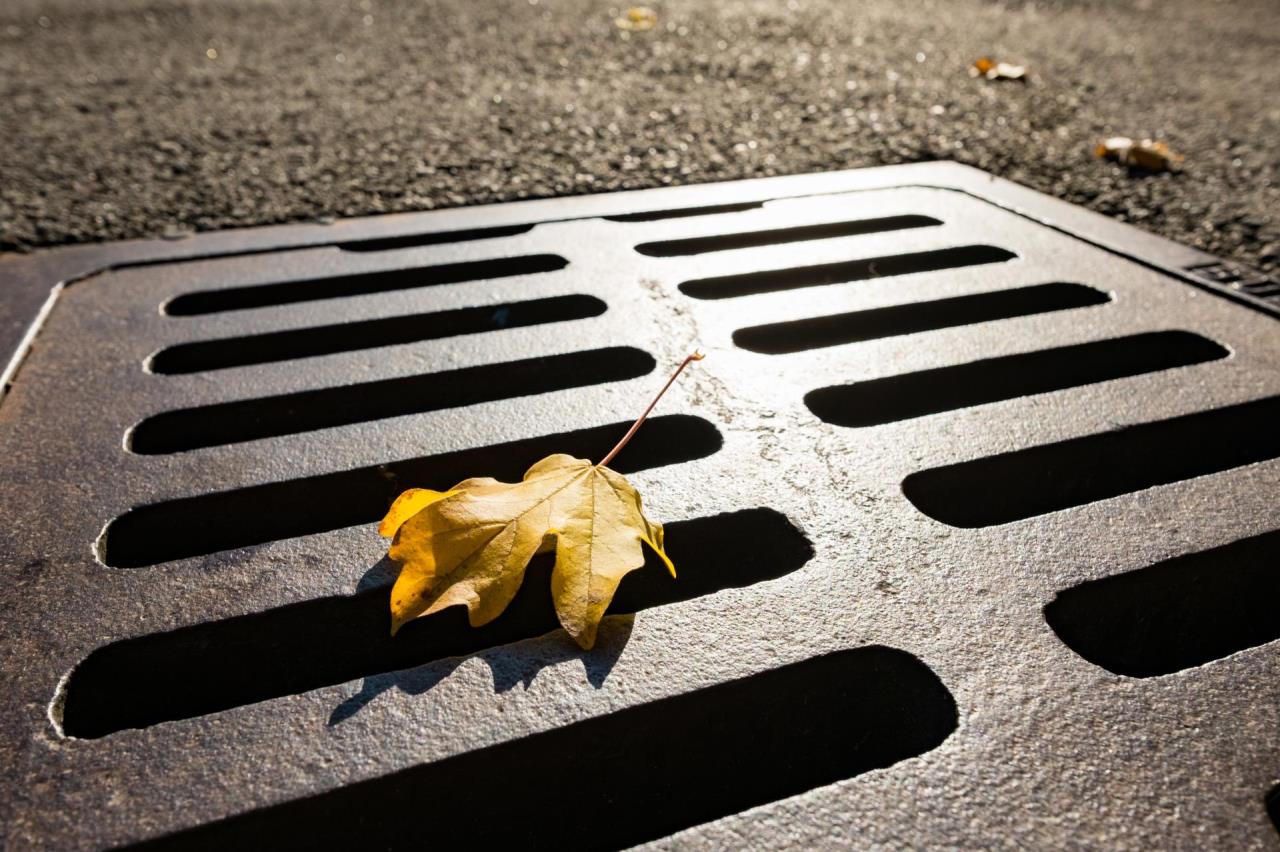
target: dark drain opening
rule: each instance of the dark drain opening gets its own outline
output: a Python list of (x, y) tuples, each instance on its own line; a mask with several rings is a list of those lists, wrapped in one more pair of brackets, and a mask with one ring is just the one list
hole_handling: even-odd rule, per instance
[(340, 426), (636, 378), (648, 374), (657, 365), (652, 357), (641, 350), (628, 347), (615, 347), (447, 371), (190, 408), (160, 413), (142, 421), (130, 432), (128, 447), (139, 454), (171, 453)]
[(815, 390), (804, 396), (807, 407), (825, 422), (850, 427), (877, 425), (926, 415), (1206, 362), (1229, 356), (1228, 350), (1205, 338), (1189, 332), (1171, 331), (1150, 333), (995, 358)]
[(1279, 832), (1280, 830), (1280, 784), (1271, 790), (1266, 799), (1266, 808), (1273, 824)]
[(765, 205), (763, 201), (747, 202), (661, 210), (614, 215), (600, 217), (606, 220), (617, 222), (645, 222), (747, 211), (761, 208)]
[(161, 374), (181, 374), (304, 358), (337, 353), (599, 316), (608, 308), (603, 301), (583, 294), (344, 323), (245, 336), (180, 344), (166, 348), (152, 357), (149, 365), (152, 371)]
[(910, 474), (901, 485), (905, 496), (923, 513), (950, 526), (972, 528), (1016, 521), (1157, 486), (1214, 473), (1280, 456), (1280, 396), (1260, 400), (968, 461)]
[[(602, 716), (217, 822), (146, 844), (150, 848), (343, 848), (420, 849), (423, 826), (466, 826), (465, 831), (435, 833), (437, 846), (456, 848), (614, 849), (634, 845), (918, 756), (939, 746), (958, 726), (955, 701), (934, 673), (915, 657), (895, 649), (876, 646), (838, 652)], [(564, 802), (593, 803), (564, 814)], [(500, 816), (493, 811), (493, 802), (503, 803)]]
[(474, 261), (275, 283), (193, 292), (177, 296), (163, 307), (167, 315), (188, 316), (420, 288), (441, 285), (551, 272), (566, 268), (568, 261), (556, 255), (544, 254)]
[[(535, 558), (517, 595), (500, 618), (478, 629), (468, 625), (464, 607), (455, 607), (408, 624), (395, 639), (389, 635), (388, 589), (384, 586), (352, 596), (320, 599), (259, 613), (114, 643), (94, 651), (76, 668), (66, 685), (63, 724), (66, 735), (88, 738), (209, 713), (479, 651), (548, 633), (558, 628), (549, 590), (551, 554)], [(813, 555), (808, 541), (779, 512), (755, 509), (667, 525), (668, 551), (681, 574), (673, 580), (658, 559), (649, 554), (644, 568), (625, 577), (608, 613), (625, 614), (782, 577), (802, 567)]]
[[(594, 460), (602, 458), (631, 424), (627, 421), (598, 427), (366, 467), (171, 500), (134, 508), (109, 523), (99, 547), (105, 565), (123, 568), (138, 567), (379, 521), (397, 495), (410, 486), (445, 489), (470, 476), (487, 475), (505, 481), (516, 481), (539, 459), (556, 451)], [(702, 418), (684, 415), (664, 415), (651, 418), (610, 466), (625, 473), (708, 457), (720, 449), (723, 440), (714, 426)]]
[(448, 243), (464, 242), (513, 236), (529, 232), (533, 229), (535, 223), (513, 225), (400, 236), (343, 242), (336, 244), (341, 250), (355, 252), (371, 252)]
[(857, 342), (1103, 304), (1111, 301), (1109, 295), (1093, 288), (1071, 283), (1050, 283), (1033, 286), (768, 324), (739, 329), (733, 333), (734, 344), (747, 350), (767, 354), (782, 354)]
[(1091, 581), (1059, 593), (1043, 612), (1049, 625), (1067, 646), (1086, 660), (1117, 674), (1135, 677), (1159, 676), (1200, 665), (1280, 638), (1280, 532), (1271, 532), (1210, 550), (1180, 556), (1135, 571)]
[(855, 282), (864, 280), (1008, 261), (1017, 257), (1014, 253), (993, 246), (971, 245), (960, 247), (894, 255), (836, 263), (756, 272), (692, 280), (681, 283), (678, 288), (688, 296), (701, 299), (721, 299), (811, 287)]
[(655, 257), (667, 257), (686, 256), (713, 252), (893, 231), (942, 225), (941, 221), (928, 216), (915, 215), (894, 216), (727, 234), (643, 243), (634, 247), (638, 253)]

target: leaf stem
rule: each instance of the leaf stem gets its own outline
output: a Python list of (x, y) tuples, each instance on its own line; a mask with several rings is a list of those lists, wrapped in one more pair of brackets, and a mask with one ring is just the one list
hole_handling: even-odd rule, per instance
[(629, 442), (662, 397), (689, 363), (702, 360), (706, 355), (700, 351), (696, 350), (682, 361), (672, 374), (666, 383), (644, 411), (618, 443), (596, 467), (605, 467)]

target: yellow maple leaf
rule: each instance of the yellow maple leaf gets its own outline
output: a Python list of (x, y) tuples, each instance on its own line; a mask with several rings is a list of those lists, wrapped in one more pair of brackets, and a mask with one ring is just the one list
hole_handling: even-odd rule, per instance
[(445, 492), (411, 488), (396, 499), (378, 529), (382, 535), (393, 538), (388, 556), (402, 568), (391, 593), (392, 634), (407, 622), (454, 605), (466, 605), (472, 627), (479, 627), (500, 615), (519, 590), (527, 565), (536, 553), (555, 550), (556, 558), (551, 578), (552, 596), (560, 623), (583, 649), (593, 648), (598, 626), (624, 575), (644, 565), (643, 543), (659, 554), (674, 577), (675, 569), (664, 550), (663, 528), (644, 517), (640, 495), (624, 476), (605, 466), (637, 431), (658, 400), (688, 363), (703, 356), (696, 352), (685, 360), (616, 447), (598, 464), (564, 454), (553, 454), (534, 464), (519, 483), (505, 483), (489, 478), (467, 479)]

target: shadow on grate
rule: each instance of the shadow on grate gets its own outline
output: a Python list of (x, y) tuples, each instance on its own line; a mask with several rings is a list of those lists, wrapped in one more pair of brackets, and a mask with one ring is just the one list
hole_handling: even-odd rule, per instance
[(409, 235), (342, 242), (336, 245), (342, 250), (353, 252), (373, 252), (450, 243), (466, 242), (515, 236), (531, 231), (536, 223), (526, 223), (513, 225)]
[(825, 264), (737, 274), (686, 281), (679, 285), (679, 291), (691, 297), (701, 299), (719, 299), (862, 281), (872, 279), (1009, 261), (1017, 256), (1013, 253), (997, 247), (981, 245), (965, 246)]
[(1060, 592), (1044, 611), (1047, 623), (1067, 646), (1090, 662), (1117, 674), (1133, 677), (1161, 676), (1215, 660), (1280, 638), (1280, 532), (1271, 532), (1210, 550), (1180, 556), (1141, 569), (1093, 581)]
[(683, 208), (677, 208), (612, 215), (600, 217), (607, 221), (636, 223), (738, 212), (743, 212), (763, 208), (765, 201), (746, 202)]
[[(485, 475), (505, 481), (516, 481), (539, 459), (556, 451), (590, 459), (601, 459), (632, 423), (627, 421), (603, 426), (230, 490), (213, 492), (141, 506), (124, 513), (107, 526), (96, 547), (102, 562), (110, 567), (133, 568), (373, 522), (381, 518), (397, 495), (408, 487), (426, 487), (443, 490), (470, 476)], [(690, 415), (664, 415), (651, 418), (610, 466), (623, 473), (695, 460), (714, 454), (723, 445), (720, 433), (709, 421)]]
[[(565, 219), (550, 219), (534, 222), (492, 227), (347, 241), (336, 244), (341, 250), (355, 252), (372, 252), (515, 236), (530, 232), (538, 224), (573, 221), (577, 218), (596, 218), (588, 216)], [(740, 212), (763, 208), (765, 200), (747, 202), (679, 208), (600, 216), (603, 220), (624, 223), (638, 223)]]
[[(499, 618), (480, 628), (470, 628), (463, 606), (408, 623), (394, 639), (390, 634), (388, 587), (382, 585), (351, 596), (325, 598), (258, 613), (113, 643), (94, 651), (76, 668), (65, 686), (63, 729), (68, 736), (96, 738), (121, 730), (191, 717), (478, 651), (541, 635), (559, 628), (548, 588), (553, 555), (548, 554), (535, 558), (517, 595)], [(608, 613), (625, 614), (782, 577), (802, 567), (814, 554), (807, 540), (784, 516), (770, 509), (753, 509), (667, 525), (667, 549), (681, 574), (674, 580), (657, 557), (646, 551), (646, 567), (624, 577)]]
[(903, 230), (942, 225), (941, 221), (932, 217), (920, 215), (900, 215), (887, 217), (825, 223), (803, 226), (743, 232), (643, 243), (635, 246), (635, 251), (646, 256), (659, 257), (676, 257), (723, 251)]
[[(146, 849), (224, 849), (241, 847), (418, 849), (422, 846), (423, 826), (434, 826), (434, 845), (445, 848), (609, 849), (627, 847), (915, 757), (939, 746), (958, 726), (955, 701), (936, 675), (914, 656), (892, 648), (875, 646), (841, 651), (594, 718), (204, 826), (139, 846)], [(594, 803), (565, 812), (566, 803)]]
[(566, 295), (548, 298), (406, 315), (179, 344), (164, 349), (151, 356), (147, 365), (152, 372), (160, 374), (184, 374), (296, 359), (594, 317), (604, 314), (608, 306), (598, 298), (584, 295)]
[(551, 272), (566, 268), (568, 261), (557, 255), (539, 254), (346, 275), (191, 292), (177, 296), (163, 306), (164, 313), (174, 316), (191, 316), (412, 289), (425, 287)]
[(125, 445), (140, 455), (172, 453), (366, 422), (637, 378), (649, 374), (657, 364), (647, 352), (631, 347), (611, 347), (431, 373), (167, 411), (144, 419), (129, 431)]
[(852, 343), (1103, 304), (1111, 300), (1110, 295), (1084, 285), (1068, 283), (1051, 283), (1007, 290), (905, 304), (754, 326), (736, 330), (733, 334), (733, 342), (741, 348), (764, 354), (783, 354)]
[(1149, 333), (1005, 356), (814, 390), (804, 397), (805, 404), (820, 419), (840, 426), (861, 427), (877, 425), (959, 409), (1207, 362), (1229, 356), (1228, 350), (1201, 336), (1181, 330)]
[(976, 528), (1017, 521), (1161, 485), (1215, 473), (1280, 456), (1280, 396), (1255, 401), (977, 459), (909, 474), (901, 485), (903, 493), (923, 514), (953, 527)]

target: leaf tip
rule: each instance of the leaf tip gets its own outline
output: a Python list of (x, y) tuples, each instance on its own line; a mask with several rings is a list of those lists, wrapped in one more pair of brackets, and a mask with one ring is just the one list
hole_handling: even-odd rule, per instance
[(641, 540), (651, 548), (661, 559), (673, 578), (677, 577), (676, 570), (672, 561), (666, 553), (661, 543), (661, 536), (657, 536), (660, 540), (656, 542), (652, 537), (642, 537)]
[(401, 628), (416, 616), (407, 615), (403, 606), (400, 601), (393, 600), (391, 604), (391, 622), (390, 633), (392, 637), (395, 637)]
[(441, 492), (425, 489), (412, 488), (403, 492), (397, 497), (380, 523), (378, 529), (379, 534), (387, 538), (393, 538), (397, 532), (408, 520), (431, 504), (447, 498), (455, 494), (456, 490)]

